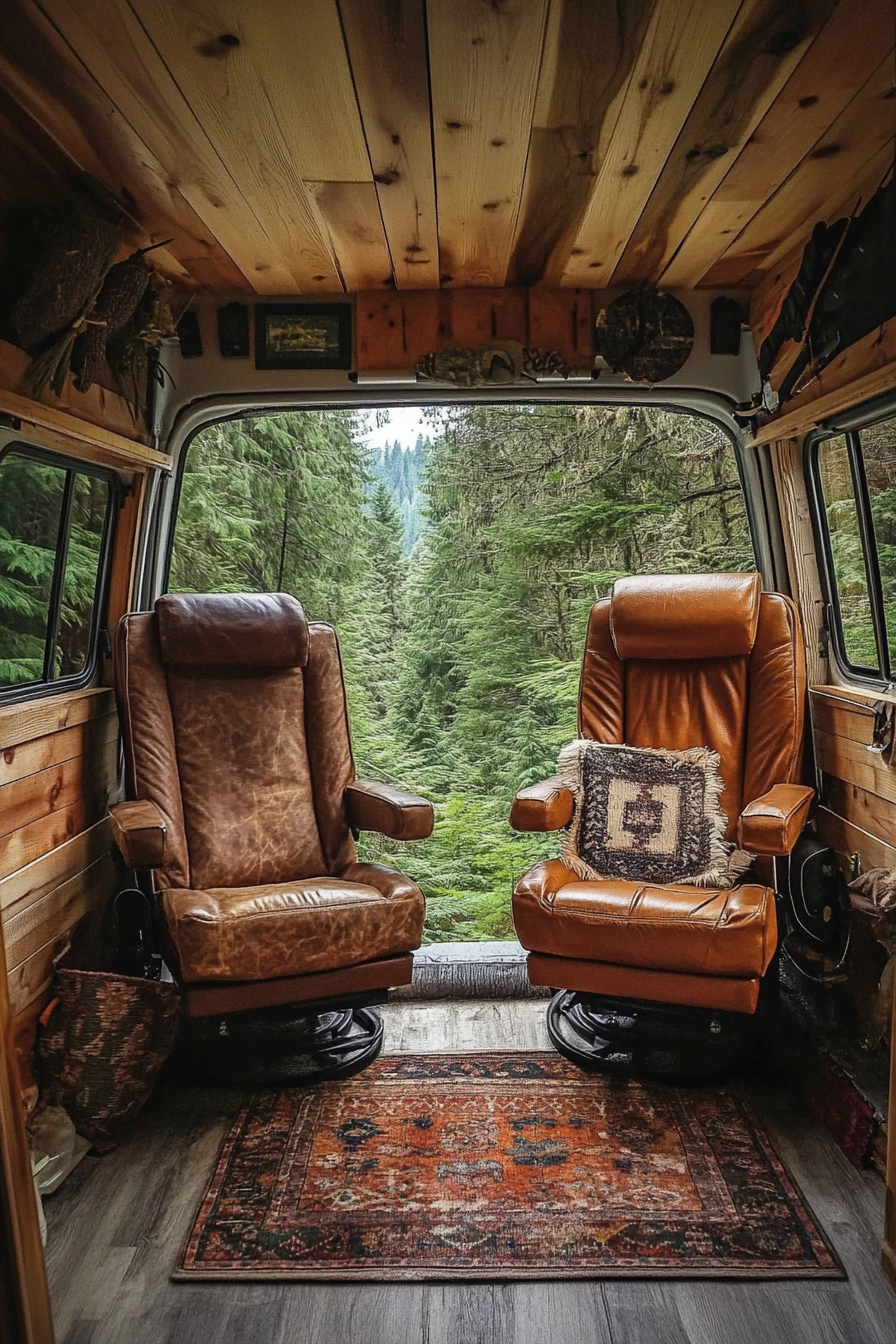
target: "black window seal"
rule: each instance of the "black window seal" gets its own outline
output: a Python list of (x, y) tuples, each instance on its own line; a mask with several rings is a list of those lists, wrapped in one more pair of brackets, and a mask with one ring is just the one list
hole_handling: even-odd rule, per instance
[[(48, 450), (24, 440), (14, 439), (0, 447), (0, 470), (7, 456), (13, 455), (65, 470), (67, 477), (59, 527), (42, 677), (38, 680), (0, 687), (0, 704), (10, 704), (83, 689), (95, 681), (100, 665), (100, 633), (106, 627), (110, 571), (118, 516), (127, 491), (113, 470), (82, 459)], [(53, 658), (57, 637), (76, 475), (83, 475), (103, 480), (109, 490), (101, 541), (87, 655), (83, 669), (77, 673), (57, 678), (48, 678), (48, 658)]]
[[(892, 685), (879, 565), (859, 431), (863, 427), (891, 417), (896, 409), (896, 401), (891, 397), (878, 399), (842, 416), (822, 423), (816, 431), (807, 437), (805, 447), (805, 465), (811, 505), (810, 511), (819, 570), (825, 601), (825, 632), (830, 652), (845, 679), (872, 689), (886, 689)], [(878, 665), (875, 669), (852, 663), (846, 653), (843, 641), (841, 611), (818, 458), (820, 445), (837, 437), (843, 437), (846, 444), (863, 555), (870, 610), (878, 657)]]

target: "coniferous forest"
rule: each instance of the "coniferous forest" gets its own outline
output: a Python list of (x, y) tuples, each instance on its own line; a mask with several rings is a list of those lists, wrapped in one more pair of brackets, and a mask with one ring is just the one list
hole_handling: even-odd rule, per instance
[(406, 845), (362, 835), (362, 856), (400, 866), (419, 882), (427, 898), (426, 937), (433, 941), (513, 937), (509, 899), (514, 881), (535, 859), (558, 853), (559, 837), (516, 835), (506, 821), (515, 789), (553, 773), (559, 748), (575, 736), (577, 687), (588, 609), (623, 573), (740, 570), (754, 565), (733, 445), (710, 421), (659, 410), (514, 404), (444, 409), (431, 415), (432, 434), (412, 445), (366, 450), (361, 419), (348, 411), (300, 411), (220, 423), (203, 430), (190, 447), (184, 470), (170, 577), (171, 591), (288, 591), (302, 602), (309, 617), (334, 623), (343, 651), (357, 773), (420, 792), (434, 801), (437, 820), (433, 839)]

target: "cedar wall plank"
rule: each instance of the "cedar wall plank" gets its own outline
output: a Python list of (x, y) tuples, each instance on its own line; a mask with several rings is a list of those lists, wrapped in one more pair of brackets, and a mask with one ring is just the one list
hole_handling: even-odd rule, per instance
[(740, 6), (739, 0), (715, 0), (708, 6), (700, 0), (681, 0), (676, 5), (657, 4), (624, 95), (607, 149), (593, 179), (592, 192), (562, 277), (563, 285), (607, 286), (666, 163)]
[(849, 780), (844, 780), (823, 772), (823, 794), (827, 808), (864, 830), (886, 842), (896, 839), (896, 806), (893, 802), (874, 793)]
[(424, 15), (421, 0), (338, 0), (348, 53), (395, 281), (399, 289), (437, 289), (439, 284), (438, 241)]
[(47, 388), (39, 403), (23, 395), (25, 371), (30, 360), (27, 353), (6, 341), (0, 340), (0, 386), (3, 390), (1, 409), (18, 418), (65, 434), (72, 444), (106, 445), (117, 459), (110, 464), (115, 466), (152, 465), (170, 465), (170, 459), (160, 462), (160, 455), (147, 448), (148, 457), (134, 450), (147, 438), (145, 426), (135, 424), (127, 403), (115, 393), (96, 384), (85, 394), (74, 389), (74, 377), (69, 373), (60, 398)]
[(69, 806), (59, 808), (7, 835), (0, 843), (0, 875), (10, 875), (78, 835), (104, 818), (111, 802), (115, 800), (117, 787), (113, 789), (105, 787), (82, 796)]
[(35, 773), (94, 752), (99, 748), (117, 740), (118, 734), (117, 714), (110, 713), (102, 717), (92, 718), (70, 728), (5, 749), (0, 756), (0, 787)]
[(112, 841), (110, 819), (105, 817), (70, 839), (4, 877), (0, 878), (0, 910), (5, 911), (14, 906), (20, 908), (41, 898), (75, 874), (90, 866), (110, 848)]
[[(842, 781), (857, 784), (871, 793), (896, 805), (896, 770), (882, 761), (880, 756), (870, 752), (867, 746), (816, 728), (815, 737), (816, 764), (824, 771)], [(896, 825), (896, 814), (891, 820), (891, 826)]]
[(896, 847), (871, 834), (826, 808), (820, 807), (816, 815), (821, 838), (834, 849), (845, 871), (849, 872), (849, 858), (854, 853), (858, 852), (864, 872), (873, 867), (896, 868)]
[(114, 692), (108, 687), (89, 687), (82, 690), (44, 697), (19, 705), (11, 705), (0, 708), (0, 752), (96, 718), (103, 718), (115, 711)]
[(686, 289), (696, 286), (812, 150), (848, 105), (859, 87), (893, 44), (893, 0), (842, 0), (728, 171), (662, 277), (665, 287)]
[(544, 39), (548, 0), (508, 0), (500, 4), (483, 4), (481, 0), (457, 0), (428, 6), (427, 12), (441, 274), (443, 284), (497, 286), (506, 283), (525, 172)]
[(5, 836), (54, 813), (70, 807), (82, 798), (103, 794), (108, 800), (118, 785), (119, 756), (117, 739), (96, 746), (88, 755), (64, 761), (0, 787), (0, 835)]
[(85, 915), (101, 907), (108, 895), (114, 891), (117, 881), (117, 873), (111, 854), (107, 852), (91, 865), (36, 901), (25, 906), (16, 906), (5, 913), (4, 924), (7, 968), (10, 972), (46, 947), (67, 937)]

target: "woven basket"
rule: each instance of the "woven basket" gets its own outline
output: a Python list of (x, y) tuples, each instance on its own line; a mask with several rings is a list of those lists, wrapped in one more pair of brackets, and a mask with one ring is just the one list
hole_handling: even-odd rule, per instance
[(64, 1107), (77, 1128), (100, 1153), (115, 1146), (120, 1125), (138, 1112), (148, 1100), (159, 1072), (175, 1045), (181, 1004), (178, 988), (172, 983), (130, 977), (107, 972), (57, 967), (53, 991), (59, 1001), (39, 1037), (37, 1060), (39, 1081), (46, 1101)]

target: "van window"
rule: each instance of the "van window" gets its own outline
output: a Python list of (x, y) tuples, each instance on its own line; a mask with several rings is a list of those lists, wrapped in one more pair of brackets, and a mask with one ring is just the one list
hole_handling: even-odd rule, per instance
[(30, 449), (13, 447), (0, 458), (0, 689), (35, 688), (41, 685), (76, 684), (90, 679), (94, 664), (104, 564), (111, 524), (113, 492), (111, 474)]
[[(578, 683), (589, 608), (624, 573), (732, 571), (756, 568), (733, 441), (717, 424), (697, 416), (654, 409), (541, 404), (467, 405), (444, 408), (392, 408), (388, 413), (304, 410), (212, 424), (195, 436), (184, 459), (170, 574), (171, 591), (288, 591), (302, 602), (310, 618), (332, 621), (342, 647), (357, 773), (426, 794), (436, 803), (436, 835), (413, 849), (413, 871), (427, 898), (427, 940), (511, 938), (510, 897), (513, 883), (532, 862), (557, 854), (557, 836), (516, 835), (507, 822), (515, 790), (555, 773), (558, 750), (575, 736)], [(407, 852), (374, 835), (362, 835), (362, 854), (368, 860), (408, 864)]]
[(846, 670), (889, 682), (896, 667), (896, 415), (817, 443), (813, 452), (823, 546), (825, 555), (835, 649)]

